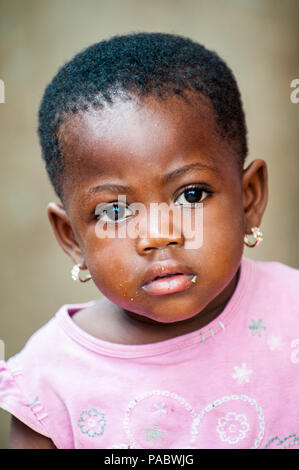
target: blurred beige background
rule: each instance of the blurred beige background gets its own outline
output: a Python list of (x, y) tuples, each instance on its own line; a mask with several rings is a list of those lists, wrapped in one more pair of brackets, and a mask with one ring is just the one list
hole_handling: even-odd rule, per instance
[[(264, 242), (256, 249), (245, 248), (244, 255), (254, 259), (275, 260), (299, 268), (299, 186), (298, 182), (299, 168), (298, 148), (299, 140), (299, 106), (290, 102), (290, 82), (299, 76), (299, 2), (290, 0), (221, 0), (36, 0), (0, 0), (0, 77), (5, 83), (5, 103), (0, 105), (1, 181), (1, 294), (0, 339), (4, 340), (6, 360), (21, 349), (30, 335), (53, 315), (62, 304), (90, 300), (100, 295), (92, 285), (77, 285), (71, 280), (70, 271), (72, 263), (60, 249), (51, 231), (46, 213), (47, 201), (56, 200), (43, 166), (36, 130), (38, 107), (44, 88), (62, 64), (88, 45), (118, 33), (148, 31), (172, 32), (189, 36), (217, 52), (225, 59), (236, 75), (243, 98), (247, 119), (250, 152), (246, 165), (256, 158), (263, 158), (268, 162), (270, 198), (261, 228), (264, 234)], [(0, 409), (0, 448), (6, 448), (8, 443), (9, 414)]]

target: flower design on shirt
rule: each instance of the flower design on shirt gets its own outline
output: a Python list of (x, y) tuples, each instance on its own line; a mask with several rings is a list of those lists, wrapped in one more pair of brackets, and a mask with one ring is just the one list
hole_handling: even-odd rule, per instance
[(284, 345), (281, 339), (282, 338), (278, 336), (278, 337), (272, 335), (268, 340), (268, 345), (271, 351), (275, 351), (276, 350), (281, 351)]
[(237, 380), (238, 380), (238, 384), (247, 383), (250, 381), (249, 377), (252, 372), (252, 370), (248, 369), (246, 363), (242, 363), (241, 367), (236, 366), (234, 367), (235, 373), (232, 374), (232, 377)]
[(154, 405), (155, 409), (156, 407), (155, 413), (159, 415), (162, 414), (167, 414), (167, 410), (165, 408), (165, 401), (155, 404)]
[(91, 410), (86, 411), (82, 411), (82, 412), (78, 421), (78, 425), (82, 433), (86, 434), (90, 437), (99, 436), (103, 434), (106, 421), (105, 423), (104, 413), (100, 412), (94, 408), (89, 409)]
[(147, 434), (145, 435), (145, 439), (149, 440), (153, 440), (155, 443), (158, 439), (159, 442), (163, 442), (162, 441), (161, 435), (164, 435), (166, 432), (162, 430), (159, 430), (159, 425), (157, 424), (155, 424), (153, 428), (146, 428)]
[(251, 330), (251, 334), (254, 336), (256, 335), (261, 336), (261, 332), (266, 329), (266, 327), (262, 325), (262, 319), (260, 319), (257, 321), (256, 321), (252, 319), (251, 321), (251, 325), (249, 325), (249, 329)]
[(250, 427), (247, 420), (246, 415), (238, 414), (234, 412), (229, 412), (223, 417), (218, 419), (217, 431), (219, 434), (220, 440), (224, 442), (228, 442), (230, 444), (236, 444), (245, 437)]

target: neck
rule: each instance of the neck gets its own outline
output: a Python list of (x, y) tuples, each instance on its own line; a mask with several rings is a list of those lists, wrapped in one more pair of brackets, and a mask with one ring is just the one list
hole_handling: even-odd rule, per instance
[[(199, 313), (188, 319), (183, 321), (171, 323), (164, 323), (156, 322), (148, 318), (123, 309), (120, 320), (123, 327), (124, 335), (123, 339), (126, 344), (146, 344), (161, 341), (185, 334), (195, 331), (204, 327), (220, 315), (229, 301), (233, 294), (237, 285), (239, 278), (239, 270), (229, 284), (217, 298), (218, 302), (209, 305)], [(127, 336), (129, 331), (129, 339)]]

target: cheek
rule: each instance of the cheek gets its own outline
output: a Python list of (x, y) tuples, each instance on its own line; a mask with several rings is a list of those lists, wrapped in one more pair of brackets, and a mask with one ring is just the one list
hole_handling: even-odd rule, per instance
[(242, 201), (228, 198), (221, 201), (221, 204), (210, 206), (203, 210), (203, 241), (201, 249), (201, 265), (203, 270), (209, 269), (214, 279), (222, 279), (224, 283), (231, 279), (232, 274), (239, 264), (240, 259), (243, 253), (244, 222), (243, 215)]
[(100, 240), (96, 239), (86, 254), (87, 263), (95, 284), (100, 291), (105, 295), (111, 296), (114, 292), (115, 295), (126, 296), (130, 288), (134, 265), (133, 257), (134, 253), (134, 247), (132, 247), (132, 240), (123, 239)]
[(244, 216), (242, 202), (242, 198), (234, 197), (232, 193), (231, 197), (222, 198), (219, 200), (219, 204), (212, 204), (203, 209), (203, 221), (204, 241), (210, 248), (225, 247), (223, 246), (230, 247), (241, 246), (244, 234)]

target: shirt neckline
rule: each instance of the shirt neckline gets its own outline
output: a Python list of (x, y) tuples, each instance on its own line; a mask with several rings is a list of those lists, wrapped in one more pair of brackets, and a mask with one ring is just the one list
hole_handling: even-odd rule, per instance
[(198, 330), (158, 342), (152, 343), (134, 345), (126, 344), (114, 343), (97, 338), (88, 333), (83, 330), (71, 319), (71, 315), (80, 310), (92, 305), (97, 301), (93, 300), (85, 303), (67, 304), (63, 305), (57, 312), (55, 317), (59, 325), (68, 336), (85, 348), (96, 353), (116, 357), (127, 358), (153, 356), (170, 352), (187, 347), (197, 343), (205, 343), (211, 340), (219, 333), (225, 330), (230, 321), (240, 308), (242, 303), (246, 304), (247, 299), (251, 294), (251, 283), (254, 261), (243, 256), (241, 260), (239, 279), (236, 287), (229, 301), (221, 313), (217, 317), (204, 327)]

